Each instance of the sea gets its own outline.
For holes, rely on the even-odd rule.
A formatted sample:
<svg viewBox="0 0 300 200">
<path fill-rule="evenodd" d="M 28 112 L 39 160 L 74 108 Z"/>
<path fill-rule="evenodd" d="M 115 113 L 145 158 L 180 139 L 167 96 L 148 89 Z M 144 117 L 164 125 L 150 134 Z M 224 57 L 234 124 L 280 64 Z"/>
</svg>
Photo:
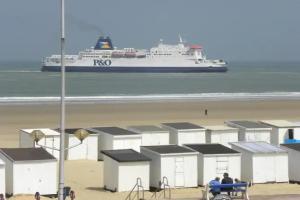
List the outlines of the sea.
<svg viewBox="0 0 300 200">
<path fill-rule="evenodd" d="M 300 62 L 250 62 L 232 61 L 228 63 L 228 73 L 66 73 L 66 100 L 72 102 L 114 102 L 137 101 L 153 101 L 190 99 L 207 100 L 232 100 L 239 99 L 243 100 L 254 99 L 300 99 Z M 61 74 L 54 72 L 40 72 L 41 62 L 37 61 L 8 61 L 6 62 L 0 62 L 0 103 L 31 103 L 58 102 L 60 96 Z"/>
</svg>

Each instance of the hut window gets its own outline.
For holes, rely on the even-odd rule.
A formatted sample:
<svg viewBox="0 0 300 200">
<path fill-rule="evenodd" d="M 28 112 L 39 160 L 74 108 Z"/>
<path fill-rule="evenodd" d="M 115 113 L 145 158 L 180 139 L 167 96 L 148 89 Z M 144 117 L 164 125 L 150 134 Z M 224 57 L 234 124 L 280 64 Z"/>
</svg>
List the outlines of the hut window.
<svg viewBox="0 0 300 200">
<path fill-rule="evenodd" d="M 288 129 L 288 138 L 290 139 L 294 139 L 294 130 L 292 129 Z"/>
</svg>

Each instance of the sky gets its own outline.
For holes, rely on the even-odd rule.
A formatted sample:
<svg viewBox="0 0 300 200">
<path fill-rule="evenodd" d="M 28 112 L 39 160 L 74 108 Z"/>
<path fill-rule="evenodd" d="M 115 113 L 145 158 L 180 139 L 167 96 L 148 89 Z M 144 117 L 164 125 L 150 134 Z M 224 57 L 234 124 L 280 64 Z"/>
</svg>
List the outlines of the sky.
<svg viewBox="0 0 300 200">
<path fill-rule="evenodd" d="M 111 37 L 115 46 L 119 48 L 129 47 L 142 48 L 150 48 L 158 43 L 159 39 L 163 39 L 165 43 L 177 43 L 179 33 L 188 44 L 201 44 L 204 48 L 208 58 L 218 58 L 226 60 L 243 61 L 300 61 L 300 0 L 294 0 L 158 0 L 66 0 L 66 54 L 75 54 L 79 51 L 93 46 L 100 35 L 107 35 Z M 60 23 L 60 0 L 0 0 L 0 61 L 40 61 L 43 57 L 59 53 Z"/>
</svg>

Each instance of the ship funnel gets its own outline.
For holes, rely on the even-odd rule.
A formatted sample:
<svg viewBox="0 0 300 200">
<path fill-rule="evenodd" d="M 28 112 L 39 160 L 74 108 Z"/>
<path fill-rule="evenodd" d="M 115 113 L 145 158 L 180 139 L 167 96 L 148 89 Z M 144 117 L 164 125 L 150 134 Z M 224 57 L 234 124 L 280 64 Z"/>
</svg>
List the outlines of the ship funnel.
<svg viewBox="0 0 300 200">
<path fill-rule="evenodd" d="M 103 36 L 100 36 L 94 48 L 96 50 L 112 50 L 114 49 L 111 39 L 108 37 L 104 38 Z"/>
</svg>

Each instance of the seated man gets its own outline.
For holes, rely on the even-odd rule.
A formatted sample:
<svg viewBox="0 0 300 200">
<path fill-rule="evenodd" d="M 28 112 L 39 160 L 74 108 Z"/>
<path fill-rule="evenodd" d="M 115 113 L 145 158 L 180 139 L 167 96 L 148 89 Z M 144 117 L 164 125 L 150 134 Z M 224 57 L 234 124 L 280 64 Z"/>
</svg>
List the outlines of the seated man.
<svg viewBox="0 0 300 200">
<path fill-rule="evenodd" d="M 217 177 L 213 180 L 212 179 L 209 183 L 209 186 L 218 185 L 220 184 L 220 179 L 221 178 Z M 213 196 L 217 196 L 216 195 L 220 194 L 220 188 L 211 188 L 210 191 L 213 195 Z"/>
<path fill-rule="evenodd" d="M 228 173 L 224 173 L 223 176 L 223 178 L 221 183 L 224 184 L 233 184 L 233 179 L 229 177 L 229 174 Z M 223 188 L 222 191 L 228 191 L 228 195 L 230 195 L 230 191 L 234 190 L 232 189 L 234 188 Z"/>
</svg>

